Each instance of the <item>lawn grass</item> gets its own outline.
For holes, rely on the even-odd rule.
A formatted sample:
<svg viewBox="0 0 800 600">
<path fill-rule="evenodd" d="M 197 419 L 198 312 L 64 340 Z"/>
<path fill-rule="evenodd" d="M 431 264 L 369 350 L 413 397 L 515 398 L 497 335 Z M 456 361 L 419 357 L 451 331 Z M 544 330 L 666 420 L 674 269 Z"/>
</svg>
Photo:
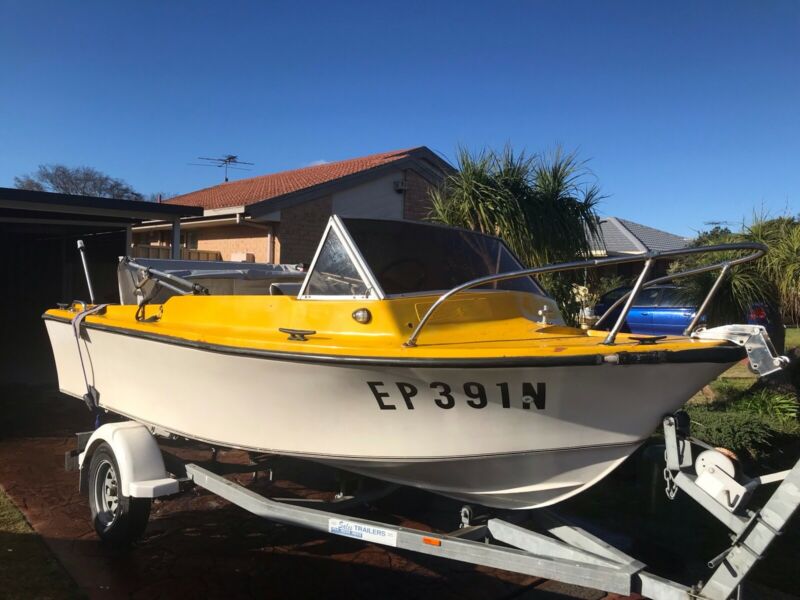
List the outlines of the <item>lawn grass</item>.
<svg viewBox="0 0 800 600">
<path fill-rule="evenodd" d="M 24 517 L 0 487 L 0 597 L 9 600 L 23 599 L 70 600 L 84 598 L 75 584 L 47 548 L 41 539 L 31 528 Z"/>
<path fill-rule="evenodd" d="M 718 377 L 710 386 L 715 392 L 717 387 L 736 387 L 743 390 L 751 386 L 759 377 L 750 371 L 747 361 L 743 360 L 733 366 Z M 796 327 L 786 328 L 785 351 L 787 354 L 791 349 L 800 347 L 800 328 Z M 698 392 L 689 402 L 692 404 L 701 404 L 709 402 L 712 398 L 705 387 L 704 391 Z"/>
<path fill-rule="evenodd" d="M 793 348 L 800 347 L 800 327 L 786 328 L 785 347 L 787 351 Z"/>
</svg>

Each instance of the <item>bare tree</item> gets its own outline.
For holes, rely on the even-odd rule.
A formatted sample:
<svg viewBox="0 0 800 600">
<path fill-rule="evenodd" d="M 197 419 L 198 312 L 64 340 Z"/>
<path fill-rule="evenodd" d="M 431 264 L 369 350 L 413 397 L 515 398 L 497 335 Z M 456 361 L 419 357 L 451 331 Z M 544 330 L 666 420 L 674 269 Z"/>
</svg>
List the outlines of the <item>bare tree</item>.
<svg viewBox="0 0 800 600">
<path fill-rule="evenodd" d="M 13 178 L 16 188 L 39 191 L 47 191 L 77 195 L 83 195 L 131 200 L 143 200 L 143 195 L 136 191 L 123 180 L 113 178 L 91 167 L 69 167 L 59 164 L 53 165 L 40 165 L 34 173 Z"/>
<path fill-rule="evenodd" d="M 144 198 L 145 201 L 157 203 L 163 202 L 171 198 L 176 195 L 174 193 L 164 192 L 158 192 L 147 194 Z"/>
</svg>

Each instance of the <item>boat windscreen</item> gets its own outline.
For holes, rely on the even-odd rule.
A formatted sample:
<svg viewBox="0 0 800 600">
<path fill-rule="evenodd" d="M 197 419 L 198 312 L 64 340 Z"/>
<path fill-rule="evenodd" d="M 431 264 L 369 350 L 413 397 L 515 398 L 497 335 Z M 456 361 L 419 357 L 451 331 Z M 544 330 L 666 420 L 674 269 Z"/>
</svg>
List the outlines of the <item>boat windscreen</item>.
<svg viewBox="0 0 800 600">
<path fill-rule="evenodd" d="M 307 287 L 303 294 L 313 296 L 354 296 L 358 297 L 367 295 L 367 286 L 359 274 L 357 269 L 349 257 L 341 240 L 333 229 L 329 229 L 327 235 L 309 275 Z"/>
<path fill-rule="evenodd" d="M 447 290 L 478 277 L 519 270 L 524 268 L 499 239 L 469 231 L 414 222 L 345 218 L 342 221 L 385 294 L 393 295 Z M 522 291 L 546 295 L 531 277 L 527 277 L 484 285 L 480 289 L 496 289 Z"/>
</svg>

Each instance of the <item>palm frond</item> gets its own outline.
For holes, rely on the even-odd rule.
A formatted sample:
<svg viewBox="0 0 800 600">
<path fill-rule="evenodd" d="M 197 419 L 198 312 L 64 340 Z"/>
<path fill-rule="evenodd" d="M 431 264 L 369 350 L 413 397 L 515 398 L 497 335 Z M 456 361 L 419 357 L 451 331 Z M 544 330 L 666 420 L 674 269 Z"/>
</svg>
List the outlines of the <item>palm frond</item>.
<svg viewBox="0 0 800 600">
<path fill-rule="evenodd" d="M 431 220 L 500 236 L 527 266 L 536 266 L 588 256 L 599 233 L 599 221 L 595 211 L 602 197 L 584 162 L 579 160 L 575 153 L 565 153 L 560 147 L 545 155 L 529 155 L 525 152 L 516 152 L 508 145 L 499 151 L 485 149 L 478 152 L 471 152 L 464 148 L 458 148 L 458 172 L 448 177 L 439 188 L 431 192 L 432 207 Z M 569 304 L 571 297 L 571 283 L 550 278 L 557 299 Z"/>
</svg>

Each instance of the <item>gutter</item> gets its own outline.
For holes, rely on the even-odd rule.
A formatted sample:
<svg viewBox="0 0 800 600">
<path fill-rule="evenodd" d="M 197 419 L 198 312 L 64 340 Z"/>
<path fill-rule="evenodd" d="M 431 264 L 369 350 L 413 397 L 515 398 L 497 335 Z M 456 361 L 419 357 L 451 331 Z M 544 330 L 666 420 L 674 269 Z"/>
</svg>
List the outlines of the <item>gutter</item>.
<svg viewBox="0 0 800 600">
<path fill-rule="evenodd" d="M 243 225 L 259 229 L 268 231 L 272 232 L 273 226 L 269 225 L 259 222 L 255 222 L 251 220 L 251 217 L 244 217 L 240 214 L 235 215 L 235 225 Z"/>
<path fill-rule="evenodd" d="M 245 225 L 251 227 L 267 230 L 271 230 L 271 225 L 251 221 L 249 217 L 243 217 L 240 213 L 226 217 L 210 218 L 203 218 L 195 220 L 181 220 L 181 228 L 185 230 L 200 229 L 207 227 L 222 225 Z M 132 228 L 134 232 L 165 231 L 170 230 L 172 226 L 172 222 L 155 221 L 151 221 L 140 225 L 136 225 Z"/>
</svg>

